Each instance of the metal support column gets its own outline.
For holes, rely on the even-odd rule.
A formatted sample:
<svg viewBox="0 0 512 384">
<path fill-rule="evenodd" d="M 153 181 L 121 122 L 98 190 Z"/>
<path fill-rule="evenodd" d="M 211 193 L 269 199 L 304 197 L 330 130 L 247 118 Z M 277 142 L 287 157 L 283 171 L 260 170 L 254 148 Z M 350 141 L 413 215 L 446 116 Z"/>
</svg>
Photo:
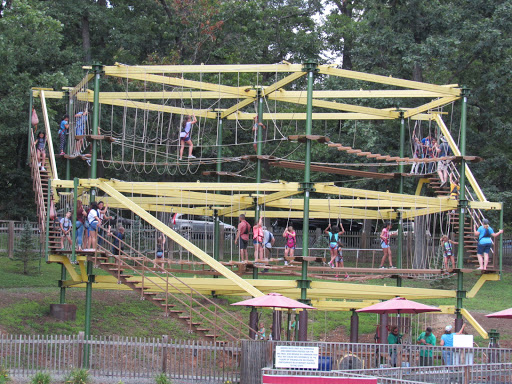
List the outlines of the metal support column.
<svg viewBox="0 0 512 384">
<path fill-rule="evenodd" d="M 398 232 L 398 239 L 397 262 L 397 268 L 401 269 L 403 266 L 403 213 L 401 209 L 398 214 L 399 221 Z M 399 156 L 404 159 L 405 156 L 405 124 L 404 113 L 400 110 L 400 151 Z M 399 191 L 400 195 L 404 193 L 404 164 L 401 162 L 399 165 L 400 180 Z M 397 275 L 397 286 L 400 287 L 402 286 L 402 277 Z"/>
<path fill-rule="evenodd" d="M 91 261 L 87 261 L 87 274 L 88 280 L 86 284 L 86 294 L 85 317 L 85 340 L 88 341 L 90 340 L 91 320 L 92 294 L 92 285 L 94 281 L 93 268 L 93 264 Z M 84 344 L 84 364 L 83 368 L 89 368 L 89 343 Z"/>
<path fill-rule="evenodd" d="M 31 144 L 32 124 L 32 119 L 33 99 L 33 93 L 31 88 L 29 98 L 29 116 L 28 133 L 27 140 L 28 138 L 27 147 L 27 164 L 30 164 L 31 160 Z"/>
<path fill-rule="evenodd" d="M 72 155 L 72 154 L 74 150 L 74 145 L 72 145 L 70 138 L 71 137 L 70 132 L 72 128 L 74 129 L 75 128 L 71 126 L 72 117 L 73 113 L 73 100 L 70 96 L 70 93 L 68 89 L 65 93 L 67 98 L 68 98 L 68 108 L 69 122 L 68 120 L 69 127 L 68 131 L 67 150 L 67 154 L 68 156 Z M 70 180 L 71 178 L 71 166 L 70 161 L 71 161 L 68 157 L 66 160 L 66 180 Z M 69 188 L 66 188 L 66 192 L 70 192 Z"/>
<path fill-rule="evenodd" d="M 64 287 L 64 283 L 66 279 L 66 269 L 64 265 L 65 264 L 61 264 L 61 273 L 60 284 L 60 299 L 59 303 L 61 304 L 65 304 L 66 302 L 65 295 L 66 297 L 66 288 Z"/>
<path fill-rule="evenodd" d="M 100 116 L 100 105 L 99 101 L 100 85 L 100 80 L 103 67 L 100 63 L 96 63 L 92 66 L 94 74 L 94 89 L 93 108 L 92 125 L 93 135 L 98 135 L 98 131 Z M 92 140 L 91 170 L 91 179 L 96 179 L 97 175 L 97 154 L 98 144 L 97 140 Z"/>
<path fill-rule="evenodd" d="M 499 271 L 500 275 L 502 274 L 503 264 L 503 236 L 499 236 Z M 501 203 L 500 218 L 500 224 L 499 229 L 503 229 L 504 227 L 504 202 Z"/>
<path fill-rule="evenodd" d="M 46 217 L 46 224 L 45 229 L 46 227 L 45 240 L 45 252 L 46 262 L 50 261 L 49 260 L 49 241 L 50 223 L 51 201 L 51 187 L 52 181 L 49 177 L 48 182 L 47 202 Z"/>
<path fill-rule="evenodd" d="M 72 230 L 72 245 L 71 262 L 74 263 L 76 262 L 76 233 L 77 211 L 78 189 L 79 178 L 74 178 L 73 182 L 74 180 L 73 186 L 74 184 L 73 193 L 73 204 L 72 225 L 73 223 Z"/>
<path fill-rule="evenodd" d="M 222 157 L 223 132 L 223 120 L 221 117 L 221 111 L 217 111 L 217 162 L 216 166 L 217 176 L 217 182 L 219 183 L 221 182 L 221 178 L 219 174 L 222 170 L 222 165 L 221 161 Z"/>
<path fill-rule="evenodd" d="M 218 261 L 220 260 L 219 249 L 219 242 L 223 240 L 220 239 L 220 224 L 219 220 L 218 211 L 217 209 L 214 209 L 214 216 L 213 214 L 214 222 L 214 240 L 213 244 L 214 248 L 213 251 L 213 255 L 214 259 Z M 218 276 L 214 274 L 213 278 L 218 278 Z"/>
<path fill-rule="evenodd" d="M 257 88 L 257 95 L 258 101 L 257 105 L 258 109 L 257 130 L 257 152 L 258 160 L 257 158 L 256 177 L 256 183 L 261 183 L 262 162 L 260 158 L 259 158 L 262 154 L 262 145 L 263 135 L 261 125 L 263 118 L 263 101 L 262 92 L 261 88 Z M 258 218 L 255 219 L 258 220 Z"/>
<path fill-rule="evenodd" d="M 464 263 L 464 238 L 465 216 L 467 210 L 468 202 L 465 195 L 466 173 L 466 161 L 463 159 L 466 154 L 466 135 L 467 113 L 467 98 L 469 94 L 469 90 L 466 88 L 462 88 L 462 95 L 460 137 L 460 150 L 462 158 L 460 166 L 460 176 L 459 183 L 460 187 L 459 202 L 459 231 L 458 238 L 457 275 L 457 293 L 456 314 L 455 331 L 459 331 L 462 326 L 462 316 L 461 311 L 466 292 L 464 291 L 462 270 Z"/>
</svg>

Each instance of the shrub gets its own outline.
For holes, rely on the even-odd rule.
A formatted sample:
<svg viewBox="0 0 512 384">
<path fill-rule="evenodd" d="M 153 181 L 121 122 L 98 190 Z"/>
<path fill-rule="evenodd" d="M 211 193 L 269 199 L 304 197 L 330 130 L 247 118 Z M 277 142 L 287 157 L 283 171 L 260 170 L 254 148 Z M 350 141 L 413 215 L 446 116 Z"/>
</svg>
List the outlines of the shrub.
<svg viewBox="0 0 512 384">
<path fill-rule="evenodd" d="M 90 379 L 88 370 L 82 369 L 76 369 L 72 371 L 71 371 L 67 377 L 66 378 L 66 383 L 75 384 L 85 384 L 89 383 Z"/>
<path fill-rule="evenodd" d="M 158 384 L 172 384 L 172 381 L 163 373 L 162 373 L 155 377 L 155 383 Z"/>
<path fill-rule="evenodd" d="M 50 374 L 41 372 L 40 372 L 36 374 L 35 375 L 31 380 L 30 383 L 33 384 L 50 384 L 51 382 L 51 378 Z"/>
<path fill-rule="evenodd" d="M 8 371 L 4 368 L 0 366 L 0 384 L 4 384 L 10 381 L 12 381 L 11 380 L 9 376 Z"/>
</svg>

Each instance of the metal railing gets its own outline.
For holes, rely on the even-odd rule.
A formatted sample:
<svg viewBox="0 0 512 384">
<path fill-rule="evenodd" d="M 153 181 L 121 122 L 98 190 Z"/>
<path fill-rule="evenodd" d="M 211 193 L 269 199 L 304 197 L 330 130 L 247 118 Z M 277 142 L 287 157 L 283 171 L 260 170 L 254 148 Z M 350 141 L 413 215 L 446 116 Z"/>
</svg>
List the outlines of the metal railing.
<svg viewBox="0 0 512 384">
<path fill-rule="evenodd" d="M 109 336 L 93 336 L 88 340 L 81 335 L 14 335 L 0 334 L 0 366 L 5 368 L 11 376 L 28 376 L 40 372 L 47 372 L 53 375 L 64 375 L 76 368 L 86 368 L 92 376 L 124 379 L 133 378 L 153 378 L 162 372 L 171 379 L 185 380 L 191 382 L 224 383 L 228 381 L 235 382 L 239 381 L 240 351 L 240 344 L 235 342 L 216 343 L 211 341 L 170 340 L 165 336 L 158 338 L 144 338 Z M 89 365 L 84 367 L 84 354 L 89 350 Z"/>
</svg>

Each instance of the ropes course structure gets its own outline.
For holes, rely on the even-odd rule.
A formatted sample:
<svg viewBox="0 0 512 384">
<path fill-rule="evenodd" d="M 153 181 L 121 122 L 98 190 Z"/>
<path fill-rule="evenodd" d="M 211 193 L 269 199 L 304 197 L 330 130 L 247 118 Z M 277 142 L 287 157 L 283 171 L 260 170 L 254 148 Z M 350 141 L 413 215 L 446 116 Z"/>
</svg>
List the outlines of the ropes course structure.
<svg viewBox="0 0 512 384">
<path fill-rule="evenodd" d="M 365 306 L 368 302 L 400 296 L 411 298 L 457 298 L 457 303 L 445 312 L 462 314 L 461 288 L 450 290 L 403 287 L 403 279 L 441 280 L 473 272 L 474 252 L 470 232 L 484 220 L 484 210 L 502 211 L 502 203 L 488 202 L 468 165 L 482 159 L 465 154 L 467 92 L 457 85 L 436 85 L 340 69 L 331 65 L 282 63 L 266 65 L 100 66 L 85 67 L 86 77 L 75 87 L 60 91 L 33 89 L 31 97 L 40 98 L 51 153 L 51 129 L 46 112 L 46 99 L 69 99 L 70 151 L 64 157 L 68 162 L 78 158 L 91 162 L 90 178 L 51 177 L 51 185 L 59 197 L 57 211 L 76 211 L 77 199 L 85 206 L 102 199 L 112 216 L 102 236 L 123 225 L 126 247 L 118 252 L 100 244 L 105 258 L 114 254 L 119 264 L 144 262 L 140 268 L 157 273 L 202 276 L 180 278 L 201 295 L 212 294 L 211 278 L 215 276 L 215 295 L 255 296 L 277 291 L 324 310 L 348 310 Z M 329 140 L 326 123 L 339 120 L 339 138 L 344 121 L 396 121 L 401 137 L 394 154 L 381 154 L 355 148 L 356 129 L 351 147 Z M 277 240 L 272 254 L 263 253 L 247 263 L 236 245 L 238 218 L 243 214 L 257 229 L 258 221 L 273 231 Z M 346 265 L 334 269 L 325 263 L 330 259 L 325 237 L 309 224 L 314 221 L 348 227 L 342 238 Z M 64 286 L 88 286 L 81 274 L 73 273 L 73 263 L 98 263 L 97 255 L 47 247 L 47 258 L 65 265 L 72 277 Z M 119 175 L 142 174 L 209 177 L 208 181 L 186 182 L 139 182 L 97 179 L 97 164 Z M 390 221 L 397 223 L 396 235 L 391 242 L 397 269 L 379 269 L 381 254 L 379 231 Z M 342 187 L 333 182 L 312 181 L 311 173 L 316 171 L 315 180 L 321 180 L 321 174 L 337 174 L 354 178 L 379 179 L 379 190 Z M 439 238 L 443 235 L 459 242 L 456 265 L 445 271 Z M 263 166 L 304 171 L 302 180 L 262 180 Z M 313 79 L 333 77 L 365 84 L 354 90 L 325 90 L 315 84 Z M 294 258 L 284 261 L 283 225 L 298 225 Z M 481 275 L 481 282 L 499 278 L 502 245 L 497 242 L 488 271 Z M 455 197 L 436 176 L 437 167 L 445 165 L 461 190 Z M 131 279 L 121 277 L 117 266 L 114 274 L 96 281 L 96 288 L 117 289 Z M 344 161 L 335 163 L 312 157 L 312 145 L 335 149 Z M 460 131 L 455 141 L 453 123 L 454 103 L 462 99 Z M 353 284 L 371 279 L 393 278 L 398 283 L 396 287 Z M 221 182 L 221 177 L 252 179 L 248 172 L 255 173 L 254 182 Z M 405 179 L 418 183 L 414 194 L 404 193 Z M 390 104 L 383 109 L 366 105 L 373 98 Z M 446 143 L 444 155 L 438 154 L 434 138 Z M 400 182 L 398 192 L 389 192 L 388 179 Z M 148 266 L 158 252 L 165 252 L 163 260 Z M 163 282 L 149 284 L 157 295 Z M 50 155 L 50 168 L 56 177 L 55 159 Z M 450 112 L 449 128 L 442 118 Z M 283 279 L 279 276 L 296 276 L 297 280 Z M 271 280 L 257 278 L 264 272 Z M 363 221 L 358 233 L 352 228 Z M 109 91 L 99 88 L 106 81 Z M 231 171 L 221 169 L 229 163 Z M 345 161 L 352 155 L 355 162 Z"/>
</svg>

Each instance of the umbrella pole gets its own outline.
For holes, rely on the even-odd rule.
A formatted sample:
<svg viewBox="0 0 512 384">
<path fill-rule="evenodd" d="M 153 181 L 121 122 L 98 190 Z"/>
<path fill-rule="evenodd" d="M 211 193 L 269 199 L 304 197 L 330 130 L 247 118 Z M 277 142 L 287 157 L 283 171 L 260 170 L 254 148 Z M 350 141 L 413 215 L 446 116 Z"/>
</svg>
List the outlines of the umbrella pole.
<svg viewBox="0 0 512 384">
<path fill-rule="evenodd" d="M 307 333 L 308 311 L 304 309 L 299 314 L 299 335 L 298 340 L 301 341 L 307 341 Z"/>
<path fill-rule="evenodd" d="M 386 313 L 382 313 L 384 314 L 380 314 L 380 344 L 387 344 L 388 331 L 387 328 L 388 318 L 388 314 Z"/>
<path fill-rule="evenodd" d="M 352 311 L 350 326 L 350 342 L 353 343 L 358 343 L 358 334 L 359 318 L 357 312 L 353 308 Z"/>
</svg>

